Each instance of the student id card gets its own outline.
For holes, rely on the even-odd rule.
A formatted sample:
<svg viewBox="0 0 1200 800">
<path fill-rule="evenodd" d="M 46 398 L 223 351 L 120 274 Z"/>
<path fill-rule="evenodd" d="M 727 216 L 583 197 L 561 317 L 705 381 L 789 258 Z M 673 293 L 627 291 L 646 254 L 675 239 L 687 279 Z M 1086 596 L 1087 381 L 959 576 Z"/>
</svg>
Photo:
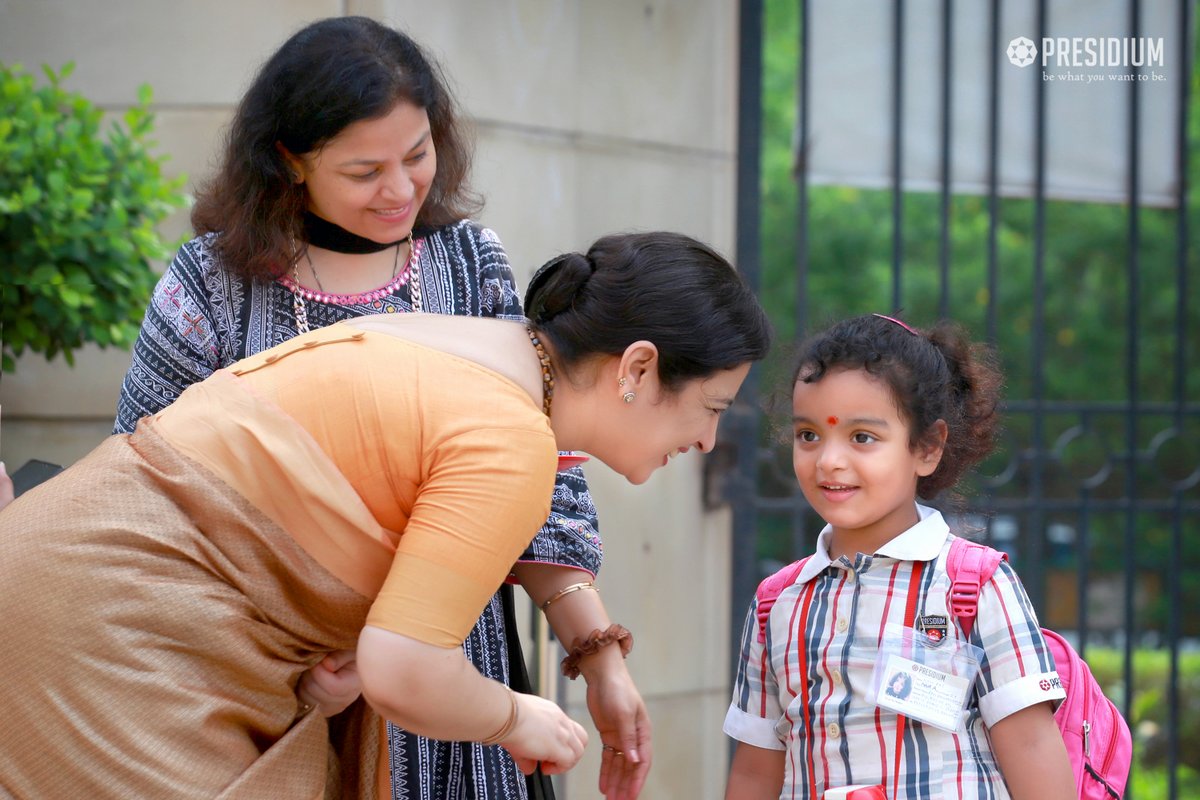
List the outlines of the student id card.
<svg viewBox="0 0 1200 800">
<path fill-rule="evenodd" d="M 960 730 L 979 668 L 982 651 L 969 643 L 944 640 L 934 643 L 922 633 L 898 626 L 888 626 L 880 646 L 872 678 L 870 696 L 877 706 L 950 732 Z"/>
</svg>

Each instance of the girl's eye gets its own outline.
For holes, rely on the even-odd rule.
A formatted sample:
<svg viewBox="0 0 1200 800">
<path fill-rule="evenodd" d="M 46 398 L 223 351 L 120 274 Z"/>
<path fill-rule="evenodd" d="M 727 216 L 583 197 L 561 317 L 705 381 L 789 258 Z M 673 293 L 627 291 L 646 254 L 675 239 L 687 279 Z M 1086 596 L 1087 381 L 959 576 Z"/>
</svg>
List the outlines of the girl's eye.
<svg viewBox="0 0 1200 800">
<path fill-rule="evenodd" d="M 852 441 L 857 444 L 869 444 L 877 440 L 870 433 L 859 432 L 852 435 Z"/>
<path fill-rule="evenodd" d="M 407 163 L 415 164 L 423 160 L 427 154 L 425 150 L 410 156 L 406 159 Z"/>
<path fill-rule="evenodd" d="M 379 170 L 372 170 L 366 173 L 360 174 L 352 174 L 350 177 L 356 180 L 367 180 L 372 178 L 376 176 L 379 172 Z"/>
<path fill-rule="evenodd" d="M 802 442 L 809 443 L 817 441 L 817 435 L 814 431 L 805 429 L 796 432 L 796 439 Z"/>
</svg>

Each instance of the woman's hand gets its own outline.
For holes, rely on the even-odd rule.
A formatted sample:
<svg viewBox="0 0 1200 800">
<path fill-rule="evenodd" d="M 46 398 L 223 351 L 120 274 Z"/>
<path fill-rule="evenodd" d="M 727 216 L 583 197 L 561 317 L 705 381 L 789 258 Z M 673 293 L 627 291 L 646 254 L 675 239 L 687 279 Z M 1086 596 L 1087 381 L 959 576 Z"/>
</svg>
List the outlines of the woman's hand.
<svg viewBox="0 0 1200 800">
<path fill-rule="evenodd" d="M 457 741 L 487 741 L 505 729 L 509 732 L 495 743 L 507 748 L 523 771 L 530 774 L 539 762 L 548 774 L 565 772 L 581 759 L 588 739 L 586 731 L 552 702 L 533 695 L 516 694 L 499 682 L 485 678 L 465 657 L 462 647 L 439 647 L 369 625 L 360 634 L 358 657 L 365 698 L 382 716 L 408 730 L 430 738 Z"/>
<path fill-rule="evenodd" d="M 608 800 L 630 800 L 639 796 L 652 762 L 651 725 L 644 703 L 629 674 L 619 644 L 613 643 L 579 659 L 577 666 L 587 685 L 588 707 L 602 742 L 599 788 Z M 595 630 L 604 631 L 612 624 L 589 573 L 556 565 L 526 562 L 517 564 L 513 570 L 535 604 L 543 610 L 558 640 L 566 644 L 585 637 Z"/>
<path fill-rule="evenodd" d="M 511 733 L 499 742 L 513 757 L 519 769 L 526 775 L 531 774 L 540 763 L 544 774 L 556 774 L 566 772 L 582 758 L 589 737 L 584 728 L 572 720 L 554 703 L 538 696 L 518 693 L 518 722 Z"/>
<path fill-rule="evenodd" d="M 302 704 L 313 706 L 325 717 L 331 717 L 346 709 L 361 694 L 361 685 L 358 673 L 355 650 L 339 650 L 331 653 L 303 674 L 297 688 L 297 694 Z"/>
<path fill-rule="evenodd" d="M 611 646 L 584 660 L 582 673 L 587 683 L 587 704 L 603 745 L 598 789 L 609 800 L 632 800 L 640 794 L 652 762 L 651 725 L 645 705 L 628 672 L 616 646 Z"/>
</svg>

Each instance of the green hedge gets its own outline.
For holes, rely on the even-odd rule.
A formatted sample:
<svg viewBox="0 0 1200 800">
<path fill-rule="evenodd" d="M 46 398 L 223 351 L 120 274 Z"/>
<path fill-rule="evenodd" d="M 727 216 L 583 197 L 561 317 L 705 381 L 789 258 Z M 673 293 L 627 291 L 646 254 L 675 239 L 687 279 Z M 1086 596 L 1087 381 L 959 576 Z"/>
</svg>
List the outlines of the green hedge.
<svg viewBox="0 0 1200 800">
<path fill-rule="evenodd" d="M 1128 720 L 1135 741 L 1135 755 L 1131 793 L 1134 798 L 1164 798 L 1168 796 L 1166 767 L 1169 727 L 1169 653 L 1161 650 L 1135 650 L 1133 660 L 1133 688 L 1132 719 Z M 1200 653 L 1188 652 L 1180 654 L 1178 689 L 1177 693 L 1179 734 L 1177 750 L 1180 766 L 1177 778 L 1180 797 L 1200 797 Z M 1107 695 L 1119 708 L 1124 709 L 1124 654 L 1121 650 L 1088 648 L 1086 661 Z"/>
<path fill-rule="evenodd" d="M 26 348 L 50 358 L 60 353 L 72 364 L 72 353 L 87 342 L 128 347 L 134 339 L 157 275 L 152 265 L 170 258 L 172 249 L 159 236 L 156 227 L 170 212 L 187 204 L 181 188 L 186 178 L 166 179 L 161 172 L 162 157 L 151 155 L 153 116 L 148 109 L 153 94 L 147 85 L 139 89 L 138 103 L 110 125 L 102 125 L 103 112 L 78 93 L 66 91 L 61 85 L 74 69 L 69 63 L 58 73 L 43 66 L 47 81 L 40 86 L 20 65 L 0 65 L 0 289 L 0 318 L 4 323 L 0 370 L 12 372 L 16 359 Z"/>
</svg>

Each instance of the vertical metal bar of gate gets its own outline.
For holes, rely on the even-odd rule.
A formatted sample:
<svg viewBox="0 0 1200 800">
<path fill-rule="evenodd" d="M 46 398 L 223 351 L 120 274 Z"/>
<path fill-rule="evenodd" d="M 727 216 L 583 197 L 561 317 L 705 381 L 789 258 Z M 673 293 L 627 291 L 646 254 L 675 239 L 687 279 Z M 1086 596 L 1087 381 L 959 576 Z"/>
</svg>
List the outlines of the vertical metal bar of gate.
<svg viewBox="0 0 1200 800">
<path fill-rule="evenodd" d="M 1176 125 L 1178 200 L 1176 232 L 1177 282 L 1175 322 L 1177 330 L 1174 369 L 1174 428 L 1181 436 L 1185 430 L 1185 419 L 1187 360 L 1186 353 L 1189 291 L 1188 271 L 1189 263 L 1189 236 L 1188 177 L 1189 173 L 1188 128 L 1191 75 L 1191 63 L 1189 43 L 1193 25 L 1190 14 L 1191 0 L 1180 0 L 1178 9 L 1180 40 L 1178 68 L 1179 80 L 1179 110 Z M 1169 571 L 1168 598 L 1169 673 L 1167 702 L 1168 714 L 1167 763 L 1169 798 L 1178 798 L 1179 735 L 1181 731 L 1179 683 L 1182 593 L 1181 576 L 1183 561 L 1183 504 L 1186 477 L 1174 486 L 1171 528 L 1171 562 L 1174 568 Z"/>
<path fill-rule="evenodd" d="M 798 161 L 794 176 L 797 194 L 797 236 L 795 304 L 796 335 L 798 341 L 804 337 L 808 329 L 809 229 L 809 164 L 807 156 L 810 115 L 809 110 L 811 64 L 809 56 L 811 7 L 809 0 L 799 0 L 799 56 L 797 90 Z M 807 503 L 794 496 L 791 505 L 791 540 L 796 553 L 805 553 L 808 522 L 814 517 Z"/>
<path fill-rule="evenodd" d="M 943 0 L 942 6 L 941 125 L 941 176 L 939 250 L 940 286 L 938 312 L 939 318 L 948 318 L 950 313 L 950 262 L 951 258 L 950 213 L 952 197 L 952 103 L 951 80 L 953 72 L 953 0 Z"/>
<path fill-rule="evenodd" d="M 799 73 L 797 83 L 797 126 L 798 130 L 797 151 L 797 165 L 794 178 L 797 188 L 797 237 L 795 306 L 796 334 L 801 338 L 808 329 L 807 303 L 807 290 L 809 271 L 809 246 L 808 233 L 809 211 L 808 178 L 808 147 L 810 80 L 809 37 L 810 5 L 809 0 L 799 0 Z"/>
<path fill-rule="evenodd" d="M 1128 177 L 1127 329 L 1128 333 L 1126 373 L 1127 387 L 1126 434 L 1127 463 L 1125 481 L 1126 498 L 1124 542 L 1125 564 L 1124 580 L 1125 598 L 1124 677 L 1126 689 L 1122 710 L 1126 719 L 1132 719 L 1134 692 L 1134 666 L 1133 659 L 1136 636 L 1136 623 L 1134 599 L 1137 568 L 1137 476 L 1139 384 L 1139 333 L 1141 296 L 1139 282 L 1140 229 L 1139 190 L 1140 171 L 1139 146 L 1139 118 L 1140 102 L 1138 68 L 1131 65 L 1129 71 L 1134 77 L 1130 83 L 1128 137 Z M 1141 20 L 1140 0 L 1131 0 L 1129 7 L 1129 34 L 1134 42 L 1140 34 Z M 1127 797 L 1134 797 L 1133 792 L 1127 792 Z"/>
<path fill-rule="evenodd" d="M 741 0 L 739 10 L 739 53 L 736 192 L 737 196 L 735 244 L 737 267 L 757 294 L 760 284 L 760 171 L 761 153 L 763 0 Z M 725 432 L 736 448 L 736 465 L 731 477 L 731 497 L 754 498 L 758 439 L 758 415 L 755 410 L 758 394 L 758 365 L 752 368 L 724 425 Z M 738 502 L 732 508 L 734 535 L 731 585 L 732 597 L 740 601 L 751 596 L 757 583 L 754 554 L 757 540 L 757 508 L 755 502 Z M 736 664 L 739 649 L 742 618 L 736 613 L 731 615 L 730 662 Z"/>
<path fill-rule="evenodd" d="M 994 345 L 998 340 L 997 326 L 998 322 L 997 306 L 998 300 L 998 258 L 999 196 L 998 192 L 999 168 L 999 73 L 1001 46 L 1001 29 L 1000 0 L 990 0 L 988 38 L 985 52 L 989 54 L 988 73 L 989 94 L 988 107 L 988 139 L 987 143 L 988 161 L 987 195 L 988 225 L 986 263 L 987 289 L 986 323 L 986 339 Z"/>
<path fill-rule="evenodd" d="M 1030 74 L 1035 83 L 1033 230 L 1032 330 L 1029 355 L 1031 372 L 1031 426 L 1028 524 L 1024 533 L 1024 552 L 1028 554 L 1021 562 L 1022 579 L 1035 607 L 1043 607 L 1042 544 L 1045 525 L 1043 473 L 1046 455 L 1044 442 L 1045 388 L 1044 356 L 1045 296 L 1046 161 L 1046 89 L 1039 70 Z M 1037 42 L 1044 41 L 1047 25 L 1047 0 L 1038 0 L 1036 6 Z"/>
<path fill-rule="evenodd" d="M 902 272 L 904 241 L 903 221 L 904 215 L 903 177 L 904 79 L 904 28 L 905 0 L 895 0 L 893 8 L 893 71 L 892 124 L 892 266 L 892 312 L 898 312 L 902 307 Z"/>
<path fill-rule="evenodd" d="M 988 154 L 987 203 L 988 227 L 986 253 L 986 266 L 987 300 L 985 314 L 985 333 L 987 342 L 994 347 L 998 342 L 998 298 L 999 294 L 998 261 L 998 232 L 1000 223 L 999 178 L 999 76 L 1001 45 L 1001 13 L 1000 0 L 991 0 L 986 44 L 984 52 L 988 54 L 988 129 L 987 150 Z M 995 486 L 990 482 L 985 482 L 987 507 L 995 507 Z M 989 517 L 986 528 L 990 533 L 991 521 Z"/>
</svg>

